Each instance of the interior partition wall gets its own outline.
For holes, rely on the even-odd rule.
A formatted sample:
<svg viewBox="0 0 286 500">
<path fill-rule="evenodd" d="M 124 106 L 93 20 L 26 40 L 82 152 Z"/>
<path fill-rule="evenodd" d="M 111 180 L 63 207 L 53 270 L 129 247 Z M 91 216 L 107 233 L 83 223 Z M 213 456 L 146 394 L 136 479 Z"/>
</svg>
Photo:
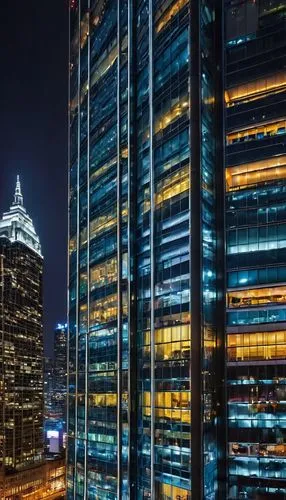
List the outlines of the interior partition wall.
<svg viewBox="0 0 286 500">
<path fill-rule="evenodd" d="M 70 6 L 70 83 L 69 214 L 68 443 L 68 499 L 155 499 L 190 498 L 211 500 L 219 498 L 224 456 L 223 396 L 222 383 L 224 376 L 223 225 L 222 49 L 222 14 L 219 2 L 213 0 L 196 2 L 159 0 L 113 1 L 72 0 Z"/>
</svg>

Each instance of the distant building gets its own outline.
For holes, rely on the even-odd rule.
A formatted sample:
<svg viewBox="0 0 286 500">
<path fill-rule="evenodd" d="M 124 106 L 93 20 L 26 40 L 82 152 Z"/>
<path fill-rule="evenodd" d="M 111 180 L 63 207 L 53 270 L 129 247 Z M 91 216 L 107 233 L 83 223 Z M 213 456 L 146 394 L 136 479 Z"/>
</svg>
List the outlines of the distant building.
<svg viewBox="0 0 286 500">
<path fill-rule="evenodd" d="M 31 468 L 24 469 L 16 474 L 7 475 L 3 477 L 0 471 L 0 496 L 1 500 L 38 500 L 42 499 L 51 500 L 63 500 L 65 497 L 65 460 L 61 457 L 60 459 L 47 461 Z"/>
<path fill-rule="evenodd" d="M 45 390 L 45 420 L 44 424 L 45 446 L 45 450 L 46 456 L 48 456 L 64 452 L 64 438 L 66 430 L 66 407 L 67 385 L 67 324 L 58 324 L 54 332 L 54 359 L 50 358 L 45 358 L 44 384 Z"/>
<path fill-rule="evenodd" d="M 55 330 L 54 335 L 54 372 L 53 374 L 54 382 L 52 403 L 53 407 L 53 411 L 56 416 L 65 423 L 66 419 L 66 408 L 67 386 L 67 324 L 58 324 Z"/>
<path fill-rule="evenodd" d="M 53 413 L 53 409 L 52 405 L 54 386 L 54 363 L 52 357 L 45 357 L 44 360 L 44 411 L 45 419 L 50 418 Z"/>
<path fill-rule="evenodd" d="M 4 475 L 8 473 L 15 472 L 40 463 L 43 458 L 43 338 L 42 315 L 42 287 L 43 259 L 38 235 L 36 234 L 32 220 L 28 215 L 23 205 L 23 198 L 19 178 L 17 177 L 16 189 L 13 202 L 8 212 L 4 212 L 0 225 L 0 385 L 1 389 L 0 408 L 0 474 Z"/>
</svg>

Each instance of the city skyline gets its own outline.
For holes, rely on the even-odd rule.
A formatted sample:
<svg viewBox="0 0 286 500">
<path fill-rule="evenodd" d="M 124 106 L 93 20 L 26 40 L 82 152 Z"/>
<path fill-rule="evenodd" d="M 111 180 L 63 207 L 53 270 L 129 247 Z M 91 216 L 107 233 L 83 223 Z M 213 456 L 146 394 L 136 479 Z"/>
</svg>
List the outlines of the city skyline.
<svg viewBox="0 0 286 500">
<path fill-rule="evenodd" d="M 52 340 L 54 327 L 59 320 L 66 321 L 66 260 L 67 238 L 67 117 L 68 83 L 68 0 L 64 0 L 40 3 L 36 0 L 27 2 L 1 2 L 0 28 L 1 90 L 2 96 L 0 130 L 1 137 L 0 158 L 0 211 L 1 215 L 10 205 L 12 191 L 19 173 L 26 202 L 27 210 L 31 215 L 40 236 L 44 261 L 44 331 L 46 354 L 52 353 Z M 53 257 L 57 247 L 57 258 Z"/>
</svg>

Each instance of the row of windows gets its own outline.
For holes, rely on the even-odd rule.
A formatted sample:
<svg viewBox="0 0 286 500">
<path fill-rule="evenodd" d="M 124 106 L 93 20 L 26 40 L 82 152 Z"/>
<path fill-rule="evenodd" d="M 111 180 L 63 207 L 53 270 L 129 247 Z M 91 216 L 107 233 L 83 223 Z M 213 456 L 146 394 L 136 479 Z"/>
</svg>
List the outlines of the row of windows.
<svg viewBox="0 0 286 500">
<path fill-rule="evenodd" d="M 228 145 L 254 140 L 259 140 L 265 138 L 263 137 L 268 137 L 282 134 L 286 133 L 286 120 L 282 120 L 274 123 L 258 125 L 252 128 L 235 132 L 228 134 L 226 140 Z"/>
<path fill-rule="evenodd" d="M 226 190 L 229 191 L 237 189 L 244 189 L 249 186 L 281 179 L 285 179 L 286 175 L 286 155 L 279 156 L 270 158 L 263 160 L 232 167 L 228 167 L 226 170 Z"/>
<path fill-rule="evenodd" d="M 283 223 L 278 225 L 273 225 L 245 228 L 232 229 L 227 232 L 227 242 L 228 246 L 227 253 L 230 254 L 260 251 L 277 249 L 286 247 L 286 224 Z"/>
<path fill-rule="evenodd" d="M 251 286 L 261 284 L 282 282 L 286 282 L 286 267 L 271 267 L 259 269 L 255 269 L 229 272 L 227 276 L 227 286 L 230 288 Z"/>
<path fill-rule="evenodd" d="M 272 288 L 246 289 L 246 290 L 228 292 L 227 297 L 227 308 L 235 308 L 253 306 L 272 304 L 282 304 L 286 302 L 286 287 L 274 287 Z"/>
<path fill-rule="evenodd" d="M 266 310 L 241 311 L 239 312 L 231 312 L 227 313 L 227 326 L 243 325 L 260 324 L 264 323 L 285 322 L 286 320 L 286 311 L 284 308 L 278 309 L 270 308 Z"/>
<path fill-rule="evenodd" d="M 225 99 L 227 107 L 229 107 L 244 102 L 242 103 L 253 101 L 259 99 L 275 92 L 280 92 L 286 89 L 286 73 L 281 72 L 276 74 L 272 75 L 259 79 L 245 83 L 236 87 L 230 88 L 225 92 Z"/>
<path fill-rule="evenodd" d="M 248 456 L 271 457 L 286 457 L 286 444 L 273 444 L 241 443 L 229 443 L 229 455 L 234 456 Z"/>
</svg>

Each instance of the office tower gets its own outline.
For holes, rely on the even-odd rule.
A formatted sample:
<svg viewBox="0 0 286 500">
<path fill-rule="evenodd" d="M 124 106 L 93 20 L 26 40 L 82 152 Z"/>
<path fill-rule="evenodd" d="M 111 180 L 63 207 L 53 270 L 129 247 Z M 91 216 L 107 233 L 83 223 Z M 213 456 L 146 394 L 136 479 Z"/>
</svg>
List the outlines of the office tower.
<svg viewBox="0 0 286 500">
<path fill-rule="evenodd" d="M 43 454 L 43 406 L 44 402 L 43 387 L 43 346 L 42 311 L 42 283 L 43 261 L 39 240 L 34 228 L 33 224 L 24 207 L 20 184 L 18 176 L 13 202 L 8 212 L 4 212 L 0 225 L 0 313 L 1 317 L 0 326 L 1 331 L 0 340 L 0 379 L 1 389 L 0 412 L 0 434 L 1 438 L 0 455 L 1 476 L 41 462 Z"/>
<path fill-rule="evenodd" d="M 51 417 L 53 413 L 53 404 L 54 382 L 54 363 L 52 357 L 45 357 L 44 360 L 44 406 L 45 420 Z"/>
<path fill-rule="evenodd" d="M 286 291 L 285 287 L 286 275 L 286 135 L 286 2 L 277 0 L 239 1 L 226 1 L 226 25 L 227 29 L 226 52 L 226 118 L 227 136 L 226 159 L 227 283 L 228 410 L 229 498 L 286 498 L 286 360 Z"/>
<path fill-rule="evenodd" d="M 218 479 L 221 475 L 224 448 L 222 389 L 224 344 L 223 261 L 223 216 L 222 89 L 221 43 L 222 35 L 220 4 L 213 0 L 190 3 L 186 0 L 172 1 L 71 1 L 70 8 L 70 90 L 69 287 L 68 499 L 190 498 L 210 500 L 218 497 Z"/>
<path fill-rule="evenodd" d="M 53 376 L 54 380 L 53 389 L 53 410 L 56 417 L 61 420 L 65 428 L 66 414 L 67 381 L 67 324 L 58 324 L 54 332 L 54 363 Z"/>
</svg>

